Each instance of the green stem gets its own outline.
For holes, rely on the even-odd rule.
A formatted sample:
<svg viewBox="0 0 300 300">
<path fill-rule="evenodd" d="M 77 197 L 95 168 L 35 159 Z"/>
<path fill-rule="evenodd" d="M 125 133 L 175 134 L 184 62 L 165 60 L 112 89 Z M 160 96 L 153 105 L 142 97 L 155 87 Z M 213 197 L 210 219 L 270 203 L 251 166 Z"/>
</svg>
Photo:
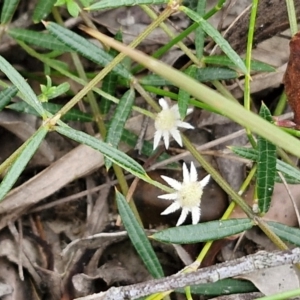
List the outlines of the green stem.
<svg viewBox="0 0 300 300">
<path fill-rule="evenodd" d="M 296 34 L 298 31 L 297 22 L 297 18 L 295 9 L 294 0 L 286 0 L 286 2 L 288 14 L 290 26 L 290 28 L 292 36 Z"/>
<path fill-rule="evenodd" d="M 251 70 L 251 57 L 253 44 L 253 40 L 255 27 L 257 11 L 258 4 L 258 0 L 252 0 L 252 4 L 249 27 L 247 39 L 247 46 L 245 64 L 249 74 L 250 74 Z M 250 92 L 250 75 L 246 75 L 245 79 L 244 92 L 244 107 L 248 110 L 250 111 L 251 107 L 250 108 L 251 103 Z M 247 135 L 250 142 L 253 148 L 256 148 L 256 143 L 253 137 L 249 128 L 246 128 Z"/>
</svg>

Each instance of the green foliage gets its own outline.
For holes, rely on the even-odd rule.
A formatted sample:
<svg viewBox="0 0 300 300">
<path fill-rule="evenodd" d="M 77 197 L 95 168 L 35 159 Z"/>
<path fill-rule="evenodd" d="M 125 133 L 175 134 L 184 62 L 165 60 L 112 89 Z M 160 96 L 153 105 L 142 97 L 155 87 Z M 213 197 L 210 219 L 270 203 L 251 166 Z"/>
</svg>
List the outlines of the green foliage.
<svg viewBox="0 0 300 300">
<path fill-rule="evenodd" d="M 250 80 L 249 72 L 275 72 L 274 68 L 267 64 L 252 60 L 248 50 L 246 59 L 241 58 L 217 29 L 212 26 L 208 19 L 220 10 L 226 0 L 221 0 L 210 10 L 206 12 L 206 1 L 185 0 L 177 11 L 185 13 L 192 23 L 189 27 L 176 36 L 168 32 L 171 41 L 152 54 L 155 59 L 134 49 L 154 28 L 148 27 L 144 33 L 135 40 L 135 45 L 130 47 L 115 42 L 122 41 L 122 31 L 116 35 L 115 40 L 100 37 L 103 48 L 91 41 L 77 29 L 69 29 L 62 25 L 60 13 L 66 9 L 72 17 L 78 17 L 82 7 L 91 11 L 139 5 L 150 15 L 151 6 L 157 4 L 171 5 L 173 1 L 163 0 L 121 0 L 115 1 L 99 0 L 38 0 L 33 12 L 33 22 L 38 23 L 48 17 L 54 22 L 44 22 L 47 31 L 43 32 L 32 29 L 23 29 L 10 25 L 20 4 L 19 0 L 4 0 L 1 12 L 2 34 L 7 34 L 13 39 L 31 56 L 43 64 L 44 71 L 42 75 L 33 69 L 18 71 L 14 64 L 0 55 L 0 70 L 7 78 L 0 84 L 4 88 L 0 92 L 0 111 L 9 109 L 22 113 L 28 113 L 38 116 L 41 120 L 39 129 L 0 166 L 0 170 L 4 177 L 0 185 L 0 202 L 15 184 L 28 163 L 43 141 L 49 131 L 54 131 L 74 141 L 88 146 L 103 154 L 107 170 L 113 162 L 122 169 L 117 176 L 120 182 L 125 181 L 123 171 L 170 193 L 169 188 L 150 178 L 139 162 L 117 148 L 122 140 L 133 148 L 139 137 L 125 129 L 126 122 L 133 111 L 154 118 L 157 110 L 157 105 L 154 99 L 165 96 L 178 101 L 180 115 L 183 120 L 186 116 L 188 107 L 200 108 L 223 115 L 247 128 L 249 137 L 253 142 L 252 132 L 257 133 L 257 148 L 254 141 L 252 148 L 232 147 L 233 152 L 256 163 L 257 169 L 255 176 L 259 211 L 262 215 L 267 212 L 270 206 L 274 183 L 282 181 L 277 173 L 281 172 L 288 183 L 300 183 L 300 170 L 276 157 L 276 145 L 299 157 L 300 141 L 274 126 L 271 114 L 266 106 L 262 105 L 259 116 L 232 100 L 233 96 L 222 85 L 222 81 L 246 76 L 246 82 Z M 151 238 L 159 242 L 174 244 L 188 244 L 211 241 L 228 237 L 245 231 L 260 223 L 252 220 L 258 218 L 244 201 L 200 155 L 193 147 L 187 138 L 183 137 L 184 145 L 213 178 L 246 213 L 248 218 L 240 219 L 217 220 L 198 224 L 164 229 L 153 234 Z M 153 278 L 160 278 L 164 276 L 162 267 L 142 227 L 137 220 L 138 212 L 132 211 L 123 194 L 116 192 L 116 200 L 122 221 L 132 243 Z M 255 290 L 252 284 L 230 279 L 215 283 L 191 287 L 191 292 L 209 296 L 238 292 L 245 292 Z M 280 238 L 300 247 L 299 229 L 274 222 L 268 222 L 264 224 L 269 237 L 275 242 Z M 182 50 L 191 61 L 180 70 L 162 63 L 160 57 L 175 45 Z M 141 151 L 146 162 L 162 161 L 169 158 L 174 152 L 153 153 L 153 141 L 144 141 Z M 66 125 L 64 121 L 91 122 L 103 134 L 102 138 L 95 137 Z M 225 54 L 219 55 L 207 56 L 203 49 L 207 34 Z M 183 47 L 181 43 L 191 33 L 195 34 L 195 53 Z M 149 101 L 146 109 L 134 105 L 136 92 Z M 55 98 L 59 103 L 65 103 L 66 97 L 60 102 L 61 98 L 66 93 L 74 96 L 64 105 L 47 102 Z M 89 113 L 85 113 L 75 108 L 79 101 L 84 101 Z M 93 68 L 87 70 L 79 55 L 94 63 Z M 32 79 L 40 84 L 41 95 L 37 95 L 36 89 L 31 86 Z M 61 53 L 71 58 L 75 68 L 61 59 Z M 127 56 L 126 66 L 119 60 L 121 52 Z M 63 83 L 53 87 L 52 81 L 57 78 Z M 109 111 L 111 102 L 117 104 L 114 112 Z M 80 89 L 73 89 L 71 81 L 80 85 Z M 168 164 L 168 167 L 178 168 L 178 163 Z M 250 23 L 249 28 L 254 28 L 255 23 Z M 209 82 L 208 86 L 198 82 Z M 90 16 L 82 15 L 84 20 Z M 45 77 L 47 82 L 41 85 Z"/>
</svg>

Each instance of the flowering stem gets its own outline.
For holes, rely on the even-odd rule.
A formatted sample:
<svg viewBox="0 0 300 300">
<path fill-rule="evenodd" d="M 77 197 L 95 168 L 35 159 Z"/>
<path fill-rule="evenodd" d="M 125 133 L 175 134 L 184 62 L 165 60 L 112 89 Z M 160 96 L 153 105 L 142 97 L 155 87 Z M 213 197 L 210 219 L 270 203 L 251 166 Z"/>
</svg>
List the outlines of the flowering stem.
<svg viewBox="0 0 300 300">
<path fill-rule="evenodd" d="M 203 157 L 185 136 L 182 133 L 182 137 L 184 145 L 201 165 L 212 177 L 227 194 L 239 205 L 249 218 L 253 220 L 260 228 L 270 239 L 279 249 L 284 250 L 288 249 L 284 242 L 273 232 L 265 221 L 254 214 L 251 208 L 245 202 L 228 184 L 221 176 Z"/>
<path fill-rule="evenodd" d="M 221 176 L 203 157 L 191 143 L 182 133 L 182 136 L 183 142 L 185 146 L 191 153 L 201 165 L 212 177 L 227 194 L 240 206 L 249 218 L 253 219 L 255 216 L 251 209 L 245 202 L 228 184 Z"/>
</svg>

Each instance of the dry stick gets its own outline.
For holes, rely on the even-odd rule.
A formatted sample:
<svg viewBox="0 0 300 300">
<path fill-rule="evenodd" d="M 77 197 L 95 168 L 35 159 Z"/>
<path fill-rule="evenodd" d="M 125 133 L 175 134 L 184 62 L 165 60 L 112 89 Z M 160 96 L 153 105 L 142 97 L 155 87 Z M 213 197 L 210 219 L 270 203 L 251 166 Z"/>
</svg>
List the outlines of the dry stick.
<svg viewBox="0 0 300 300">
<path fill-rule="evenodd" d="M 192 273 L 178 274 L 170 276 L 165 278 L 153 280 L 142 283 L 121 287 L 112 287 L 106 292 L 84 297 L 77 298 L 74 300 L 115 300 L 136 299 L 151 294 L 181 288 L 188 286 L 214 282 L 219 280 L 253 272 L 259 270 L 283 265 L 299 263 L 300 261 L 300 248 L 296 248 L 292 250 L 270 253 L 263 251 L 242 258 L 201 269 Z"/>
</svg>

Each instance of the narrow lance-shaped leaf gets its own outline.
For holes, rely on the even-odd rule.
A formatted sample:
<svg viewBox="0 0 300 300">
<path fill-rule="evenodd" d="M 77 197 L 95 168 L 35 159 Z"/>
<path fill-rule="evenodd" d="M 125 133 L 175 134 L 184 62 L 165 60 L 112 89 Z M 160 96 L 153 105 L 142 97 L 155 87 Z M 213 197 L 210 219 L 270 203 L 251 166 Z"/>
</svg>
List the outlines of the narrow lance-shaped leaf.
<svg viewBox="0 0 300 300">
<path fill-rule="evenodd" d="M 237 72 L 231 69 L 222 67 L 207 67 L 203 68 L 200 68 L 196 70 L 195 79 L 199 81 L 200 82 L 206 82 L 216 80 L 222 80 L 238 78 L 239 76 Z"/>
<path fill-rule="evenodd" d="M 224 55 L 214 55 L 210 56 L 206 56 L 202 58 L 202 61 L 207 64 L 214 64 L 222 66 L 233 67 L 235 67 L 234 63 L 226 56 Z M 251 71 L 270 72 L 274 72 L 277 70 L 274 67 L 266 63 L 259 61 L 255 60 L 251 60 Z M 245 62 L 244 58 L 243 61 Z"/>
<path fill-rule="evenodd" d="M 143 5 L 147 5 L 147 4 L 151 5 L 167 3 L 170 1 L 168 0 L 125 0 L 117 1 L 105 0 L 101 0 L 103 1 L 99 1 L 84 9 L 89 10 L 99 10 L 104 9 L 121 7 L 126 6 Z"/>
<path fill-rule="evenodd" d="M 276 146 L 264 138 L 258 137 L 257 145 L 258 153 L 256 184 L 258 201 L 258 205 L 259 209 L 262 214 L 266 213 L 269 209 L 273 192 L 275 180 L 276 170 Z M 268 121 L 272 121 L 272 117 L 267 107 L 263 104 L 262 104 L 259 115 Z"/>
<path fill-rule="evenodd" d="M 75 130 L 66 125 L 64 126 L 58 126 L 54 129 L 59 133 L 68 137 L 73 140 L 78 142 L 89 146 L 94 149 L 98 151 L 118 165 L 134 175 L 144 180 L 148 181 L 148 177 L 144 169 L 133 159 L 121 151 L 109 145 L 102 141 L 83 132 Z"/>
<path fill-rule="evenodd" d="M 102 90 L 107 93 L 114 96 L 116 91 L 118 76 L 115 72 L 110 72 L 104 79 L 102 83 Z M 108 113 L 111 105 L 111 101 L 105 97 L 102 96 L 101 99 L 100 105 L 100 109 L 101 113 L 105 115 L 106 114 Z M 112 48 L 108 52 L 113 58 L 117 56 L 119 52 Z M 115 36 L 115 39 L 121 42 L 122 40 L 122 34 L 119 30 Z"/>
<path fill-rule="evenodd" d="M 122 221 L 128 233 L 128 235 L 133 245 L 138 253 L 140 257 L 143 261 L 149 272 L 154 278 L 160 278 L 164 276 L 162 268 L 154 251 L 143 229 L 139 224 L 129 206 L 124 196 L 116 190 L 116 199 L 120 215 L 121 215 Z"/>
<path fill-rule="evenodd" d="M 4 0 L 3 7 L 2 5 L 1 18 L 1 24 L 6 24 L 10 22 L 19 3 L 19 0 Z"/>
<path fill-rule="evenodd" d="M 178 93 L 178 105 L 180 116 L 183 120 L 185 118 L 187 111 L 189 103 L 190 95 L 189 93 L 182 89 L 180 89 Z M 195 65 L 193 65 L 189 67 L 188 68 L 184 73 L 192 78 L 195 78 L 195 76 L 197 68 Z"/>
<path fill-rule="evenodd" d="M 288 175 L 286 176 L 293 178 L 297 181 L 300 181 L 300 171 L 296 168 L 292 166 L 281 160 L 277 159 L 276 162 L 276 170 L 283 173 L 284 176 Z M 247 159 L 253 160 L 253 161 L 257 162 L 258 158 L 258 152 L 257 150 L 243 147 L 234 146 L 229 148 L 236 154 Z"/>
<path fill-rule="evenodd" d="M 31 88 L 26 81 L 16 70 L 8 61 L 1 56 L 0 57 L 0 69 L 9 79 L 17 88 L 23 96 L 24 100 L 38 112 L 40 116 L 45 117 L 46 117 L 46 113 L 37 97 Z"/>
<path fill-rule="evenodd" d="M 277 222 L 273 222 L 269 221 L 270 222 L 267 222 L 270 228 L 276 235 L 285 240 L 299 247 L 300 247 L 300 229 L 298 228 L 289 227 L 289 226 Z"/>
<path fill-rule="evenodd" d="M 47 29 L 52 34 L 59 40 L 66 45 L 83 56 L 100 65 L 105 66 L 110 63 L 114 58 L 102 49 L 101 49 L 91 42 L 77 34 L 55 23 L 51 22 L 47 22 L 45 25 Z M 132 76 L 128 70 L 121 64 L 118 64 L 113 70 L 120 76 L 130 80 Z"/>
<path fill-rule="evenodd" d="M 13 28 L 8 30 L 8 34 L 15 39 L 21 41 L 25 42 L 25 43 L 52 50 L 57 50 L 63 52 L 68 52 L 73 51 L 63 43 L 60 41 L 55 37 L 49 33 L 44 32 L 40 32 L 24 29 L 17 28 Z"/>
<path fill-rule="evenodd" d="M 120 101 L 116 109 L 110 124 L 108 130 L 105 141 L 111 146 L 115 148 L 118 148 L 118 144 L 119 144 L 126 121 L 131 111 L 135 98 L 135 94 L 134 89 L 130 89 L 130 90 L 126 92 L 120 100 Z M 106 168 L 108 169 L 110 168 L 112 164 L 111 160 L 110 160 L 106 158 L 105 161 Z"/>
<path fill-rule="evenodd" d="M 92 122 L 94 120 L 92 116 L 92 115 L 83 112 L 75 108 L 72 108 L 72 109 L 62 116 L 61 120 L 66 121 Z M 40 115 L 30 106 L 26 103 L 22 101 L 22 102 L 13 103 L 7 106 L 8 110 L 9 109 L 23 113 L 26 113 L 38 116 Z M 43 108 L 52 114 L 56 114 L 63 106 L 64 105 L 61 105 L 49 102 L 44 102 L 46 103 L 42 103 Z"/>
<path fill-rule="evenodd" d="M 5 107 L 6 106 L 10 103 L 12 98 L 18 93 L 18 89 L 14 86 L 11 86 L 0 92 L 0 111 L 2 111 Z"/>
<path fill-rule="evenodd" d="M 231 60 L 244 74 L 248 74 L 247 68 L 246 67 L 243 61 L 239 55 L 234 51 L 230 45 L 214 27 L 196 13 L 188 8 L 181 5 L 180 10 L 187 14 L 192 20 L 200 25 L 200 26 L 206 33 L 208 35 L 214 40 L 223 51 Z"/>
<path fill-rule="evenodd" d="M 46 18 L 51 11 L 52 8 L 56 2 L 56 0 L 38 0 L 33 13 L 33 21 L 34 23 L 38 23 L 42 20 Z"/>
<path fill-rule="evenodd" d="M 158 232 L 151 236 L 154 239 L 163 242 L 167 243 L 180 244 L 191 244 L 195 243 L 202 242 L 219 239 L 239 233 L 249 229 L 254 225 L 252 220 L 248 219 L 231 219 L 229 220 L 220 220 L 202 223 L 194 225 L 189 225 L 171 228 Z"/>
<path fill-rule="evenodd" d="M 10 190 L 17 180 L 29 161 L 36 151 L 46 135 L 49 129 L 42 127 L 24 144 L 26 145 L 24 149 L 12 164 L 0 185 L 0 202 Z"/>
</svg>

